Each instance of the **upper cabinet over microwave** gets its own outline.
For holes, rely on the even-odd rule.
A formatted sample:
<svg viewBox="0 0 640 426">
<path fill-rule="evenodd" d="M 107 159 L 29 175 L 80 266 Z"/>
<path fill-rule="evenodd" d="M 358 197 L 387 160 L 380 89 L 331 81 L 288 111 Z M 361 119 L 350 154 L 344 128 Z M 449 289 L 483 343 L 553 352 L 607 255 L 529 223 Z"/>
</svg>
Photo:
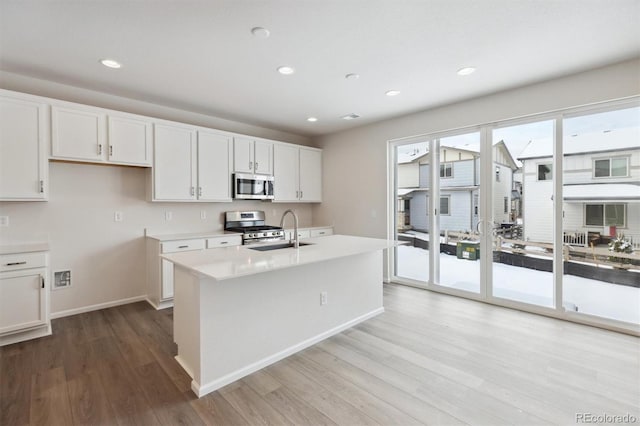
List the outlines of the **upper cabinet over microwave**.
<svg viewBox="0 0 640 426">
<path fill-rule="evenodd" d="M 269 141 L 244 137 L 235 136 L 234 139 L 234 172 L 254 174 L 260 174 L 273 175 L 273 143 Z"/>
</svg>

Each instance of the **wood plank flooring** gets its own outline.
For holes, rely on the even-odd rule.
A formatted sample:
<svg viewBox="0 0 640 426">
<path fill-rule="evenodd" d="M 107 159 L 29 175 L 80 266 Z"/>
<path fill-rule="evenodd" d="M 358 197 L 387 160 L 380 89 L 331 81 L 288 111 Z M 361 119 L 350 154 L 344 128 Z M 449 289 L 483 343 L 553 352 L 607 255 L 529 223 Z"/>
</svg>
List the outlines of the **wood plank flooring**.
<svg viewBox="0 0 640 426">
<path fill-rule="evenodd" d="M 183 425 L 198 424 L 223 425 L 503 425 L 576 424 L 576 413 L 632 415 L 640 422 L 640 338 L 416 289 L 385 284 L 384 297 L 385 313 L 198 400 L 190 390 L 190 379 L 173 358 L 177 350 L 172 338 L 172 310 L 155 311 L 144 302 L 53 320 L 53 336 L 0 348 L 0 425 Z"/>
</svg>

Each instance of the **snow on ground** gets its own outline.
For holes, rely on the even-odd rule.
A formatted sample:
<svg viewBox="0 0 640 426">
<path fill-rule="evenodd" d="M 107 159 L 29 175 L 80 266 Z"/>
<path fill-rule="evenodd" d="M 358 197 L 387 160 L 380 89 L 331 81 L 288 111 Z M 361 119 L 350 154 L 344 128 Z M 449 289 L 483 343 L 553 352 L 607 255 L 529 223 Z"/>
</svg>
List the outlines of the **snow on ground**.
<svg viewBox="0 0 640 426">
<path fill-rule="evenodd" d="M 564 304 L 568 309 L 575 305 L 579 312 L 615 319 L 640 325 L 640 288 L 618 285 L 571 275 L 563 275 Z M 553 273 L 545 272 L 498 263 L 493 263 L 494 296 L 549 307 L 553 307 Z M 460 259 L 455 256 L 440 253 L 440 284 L 444 286 L 476 292 L 480 290 L 480 262 Z M 427 282 L 428 278 L 428 250 L 409 246 L 398 246 L 398 276 Z"/>
</svg>

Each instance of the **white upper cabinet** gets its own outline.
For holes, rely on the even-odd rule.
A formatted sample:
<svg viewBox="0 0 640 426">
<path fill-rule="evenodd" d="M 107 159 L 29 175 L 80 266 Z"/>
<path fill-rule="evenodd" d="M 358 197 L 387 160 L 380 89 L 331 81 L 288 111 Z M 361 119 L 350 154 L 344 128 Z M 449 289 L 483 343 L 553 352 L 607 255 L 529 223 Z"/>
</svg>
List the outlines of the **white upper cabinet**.
<svg viewBox="0 0 640 426">
<path fill-rule="evenodd" d="M 198 131 L 198 187 L 197 196 L 200 201 L 232 201 L 231 184 L 232 163 L 233 151 L 233 137 L 206 131 Z"/>
<path fill-rule="evenodd" d="M 52 106 L 52 147 L 51 156 L 55 158 L 74 160 L 79 160 L 100 162 L 104 161 L 106 153 L 106 113 L 91 108 L 81 109 Z"/>
<path fill-rule="evenodd" d="M 123 116 L 109 114 L 108 119 L 108 161 L 116 163 L 131 164 L 150 167 L 152 164 L 152 126 L 150 121 L 122 115 Z"/>
<path fill-rule="evenodd" d="M 117 164 L 150 167 L 152 163 L 152 129 L 151 120 L 144 117 L 67 103 L 52 106 L 52 140 L 51 157 L 56 159 Z"/>
<path fill-rule="evenodd" d="M 155 124 L 154 147 L 153 188 L 153 200 L 162 201 L 183 201 L 196 199 L 196 157 L 197 153 L 196 138 L 196 131 L 191 128 L 164 124 Z"/>
<path fill-rule="evenodd" d="M 273 143 L 269 141 L 256 139 L 247 137 L 236 136 L 234 139 L 234 172 L 242 173 L 261 174 L 273 175 Z"/>
<path fill-rule="evenodd" d="M 231 186 L 231 174 L 233 150 L 233 136 L 171 124 L 156 124 L 154 149 L 155 155 L 153 170 L 153 201 L 189 201 L 228 202 L 232 201 Z"/>
<path fill-rule="evenodd" d="M 284 144 L 275 144 L 274 149 L 274 201 L 285 202 L 295 202 L 299 201 L 299 179 L 298 174 L 299 148 L 292 145 Z"/>
<path fill-rule="evenodd" d="M 322 151 L 314 148 L 305 148 L 294 145 L 277 143 L 274 147 L 274 202 L 322 202 Z"/>
<path fill-rule="evenodd" d="M 5 96 L 0 91 L 0 201 L 39 201 L 47 199 L 48 189 L 48 171 L 47 148 L 49 140 L 47 106 L 37 101 L 19 99 L 11 96 Z"/>
<path fill-rule="evenodd" d="M 312 149 L 300 148 L 299 157 L 299 172 L 300 194 L 300 200 L 306 202 L 322 202 L 322 152 L 318 150 Z"/>
</svg>

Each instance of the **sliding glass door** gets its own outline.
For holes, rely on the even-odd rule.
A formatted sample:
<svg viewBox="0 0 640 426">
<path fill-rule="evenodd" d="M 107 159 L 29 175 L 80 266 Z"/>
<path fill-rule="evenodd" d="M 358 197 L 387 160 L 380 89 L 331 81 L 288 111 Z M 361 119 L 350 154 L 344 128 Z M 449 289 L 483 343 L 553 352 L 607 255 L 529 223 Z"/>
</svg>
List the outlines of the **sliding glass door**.
<svg viewBox="0 0 640 426">
<path fill-rule="evenodd" d="M 554 307 L 553 247 L 553 163 L 554 119 L 492 129 L 492 162 L 491 166 L 492 196 L 491 210 L 492 218 L 492 245 L 494 254 L 492 260 L 492 297 L 541 306 Z"/>
<path fill-rule="evenodd" d="M 530 119 L 489 124 L 465 131 L 430 135 L 391 143 L 395 211 L 394 236 L 407 244 L 396 249 L 393 279 L 398 282 L 572 320 L 622 329 L 640 330 L 640 99 L 601 106 L 556 112 Z"/>
</svg>

